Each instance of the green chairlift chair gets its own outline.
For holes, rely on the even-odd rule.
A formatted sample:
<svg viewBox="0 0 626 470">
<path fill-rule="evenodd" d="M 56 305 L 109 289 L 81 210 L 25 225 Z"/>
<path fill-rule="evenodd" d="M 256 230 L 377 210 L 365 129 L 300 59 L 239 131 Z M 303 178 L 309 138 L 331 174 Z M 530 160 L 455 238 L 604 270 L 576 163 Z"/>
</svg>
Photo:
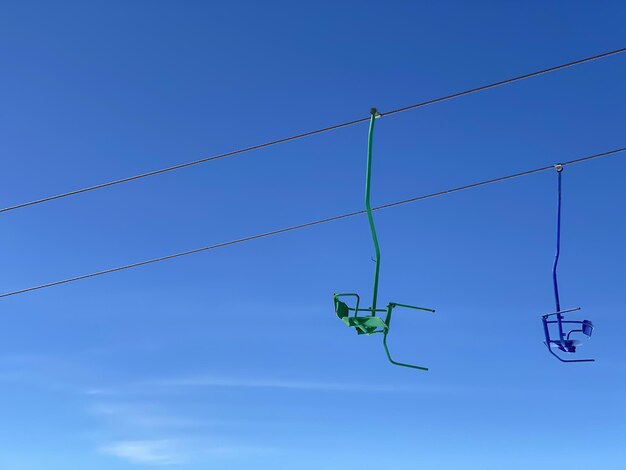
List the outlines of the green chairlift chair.
<svg viewBox="0 0 626 470">
<path fill-rule="evenodd" d="M 360 308 L 360 296 L 355 293 L 334 293 L 335 314 L 349 327 L 354 328 L 359 335 L 383 334 L 383 345 L 389 361 L 396 365 L 425 371 L 428 368 L 410 364 L 398 362 L 392 359 L 387 344 L 387 336 L 389 332 L 393 309 L 399 307 L 425 311 L 434 313 L 434 310 L 400 303 L 390 302 L 385 309 L 377 309 L 377 299 L 380 263 L 380 251 L 370 203 L 370 191 L 372 160 L 372 154 L 373 134 L 376 118 L 380 116 L 376 109 L 372 107 L 368 136 L 368 145 L 366 179 L 365 198 L 365 205 L 375 250 L 375 264 L 374 285 L 371 308 Z M 350 306 L 345 301 L 352 297 L 355 306 Z M 377 313 L 385 313 L 384 319 L 378 316 Z M 358 313 L 365 313 L 363 316 Z"/>
</svg>

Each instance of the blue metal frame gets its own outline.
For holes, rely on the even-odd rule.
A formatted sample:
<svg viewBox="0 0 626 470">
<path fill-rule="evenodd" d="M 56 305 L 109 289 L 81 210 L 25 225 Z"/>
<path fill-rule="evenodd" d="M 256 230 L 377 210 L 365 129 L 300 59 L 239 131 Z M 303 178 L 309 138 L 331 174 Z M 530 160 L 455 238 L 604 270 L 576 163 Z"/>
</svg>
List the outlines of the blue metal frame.
<svg viewBox="0 0 626 470">
<path fill-rule="evenodd" d="M 552 274 L 556 311 L 552 313 L 542 315 L 542 319 L 545 337 L 545 344 L 552 355 L 562 362 L 592 362 L 596 360 L 592 359 L 564 359 L 558 355 L 553 351 L 552 347 L 555 346 L 561 351 L 567 353 L 575 353 L 580 341 L 570 339 L 571 333 L 581 333 L 589 337 L 593 334 L 593 325 L 591 321 L 587 320 L 578 321 L 570 320 L 564 320 L 564 314 L 567 313 L 580 310 L 580 307 L 565 310 L 561 310 L 558 284 L 557 271 L 560 254 L 561 220 L 561 209 L 562 177 L 563 165 L 558 163 L 555 167 L 558 177 L 557 216 L 556 251 L 553 265 Z M 550 325 L 557 325 L 558 329 L 558 339 L 552 339 L 550 332 Z M 563 327 L 565 325 L 573 324 L 580 325 L 580 329 L 570 329 L 567 333 Z M 551 316 L 555 316 L 556 320 L 549 320 Z"/>
</svg>

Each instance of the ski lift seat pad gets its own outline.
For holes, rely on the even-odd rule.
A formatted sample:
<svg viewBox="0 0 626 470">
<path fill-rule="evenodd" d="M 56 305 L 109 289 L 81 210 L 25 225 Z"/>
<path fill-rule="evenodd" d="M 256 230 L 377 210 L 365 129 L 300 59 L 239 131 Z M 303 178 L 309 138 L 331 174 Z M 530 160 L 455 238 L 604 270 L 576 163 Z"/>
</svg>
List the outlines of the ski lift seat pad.
<svg viewBox="0 0 626 470">
<path fill-rule="evenodd" d="M 561 351 L 566 352 L 572 353 L 576 352 L 577 347 L 581 345 L 582 345 L 582 341 L 576 340 L 565 340 L 561 341 L 554 341 L 554 343 Z"/>
<path fill-rule="evenodd" d="M 365 316 L 363 317 L 346 317 L 341 319 L 347 326 L 356 328 L 358 334 L 370 334 L 387 331 L 388 327 L 382 319 L 376 316 Z"/>
<path fill-rule="evenodd" d="M 347 326 L 356 328 L 358 334 L 370 334 L 387 331 L 389 326 L 379 316 L 349 316 L 350 309 L 346 303 L 340 300 L 335 295 L 335 310 L 337 315 Z M 358 309 L 358 304 L 353 310 L 360 311 L 369 311 L 369 309 Z"/>
</svg>

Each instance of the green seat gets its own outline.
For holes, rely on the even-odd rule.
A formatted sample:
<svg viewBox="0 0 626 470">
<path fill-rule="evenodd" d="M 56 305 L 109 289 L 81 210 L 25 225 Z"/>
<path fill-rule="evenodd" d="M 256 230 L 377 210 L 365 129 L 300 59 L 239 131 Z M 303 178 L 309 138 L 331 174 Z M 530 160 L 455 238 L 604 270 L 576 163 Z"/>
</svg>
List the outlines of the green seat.
<svg viewBox="0 0 626 470">
<path fill-rule="evenodd" d="M 355 327 L 358 334 L 368 334 L 379 333 L 383 332 L 387 330 L 387 326 L 382 319 L 376 316 L 367 316 L 363 317 L 350 317 L 342 319 L 347 326 L 351 327 Z"/>
<path fill-rule="evenodd" d="M 351 309 L 346 303 L 340 300 L 337 295 L 334 296 L 335 310 L 337 315 L 347 326 L 355 328 L 358 334 L 366 334 L 381 333 L 387 330 L 388 328 L 384 320 L 379 317 L 372 315 L 370 309 L 358 309 L 358 296 L 355 294 L 347 294 L 357 297 L 357 303 L 356 307 Z M 356 316 L 357 311 L 369 312 L 369 315 L 365 316 Z M 355 312 L 354 316 L 350 316 L 350 312 L 351 310 Z"/>
</svg>

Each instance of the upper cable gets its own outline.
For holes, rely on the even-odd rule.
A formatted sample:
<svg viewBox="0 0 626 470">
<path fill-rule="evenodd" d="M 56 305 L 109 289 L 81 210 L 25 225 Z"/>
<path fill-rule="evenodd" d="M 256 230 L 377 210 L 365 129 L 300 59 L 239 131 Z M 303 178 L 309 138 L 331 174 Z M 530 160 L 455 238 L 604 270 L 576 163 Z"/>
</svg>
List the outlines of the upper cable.
<svg viewBox="0 0 626 470">
<path fill-rule="evenodd" d="M 95 185 L 6 207 L 0 209 L 0 213 L 7 212 L 101 189 L 189 167 L 232 156 L 257 150 L 347 127 L 370 120 L 370 116 L 365 117 L 341 123 L 260 144 L 239 149 L 216 155 L 156 170 Z M 530 78 L 619 54 L 626 52 L 626 48 L 622 48 L 603 53 L 507 79 L 433 99 L 395 109 L 380 114 L 384 117 L 442 102 L 479 92 L 520 81 Z"/>
</svg>

